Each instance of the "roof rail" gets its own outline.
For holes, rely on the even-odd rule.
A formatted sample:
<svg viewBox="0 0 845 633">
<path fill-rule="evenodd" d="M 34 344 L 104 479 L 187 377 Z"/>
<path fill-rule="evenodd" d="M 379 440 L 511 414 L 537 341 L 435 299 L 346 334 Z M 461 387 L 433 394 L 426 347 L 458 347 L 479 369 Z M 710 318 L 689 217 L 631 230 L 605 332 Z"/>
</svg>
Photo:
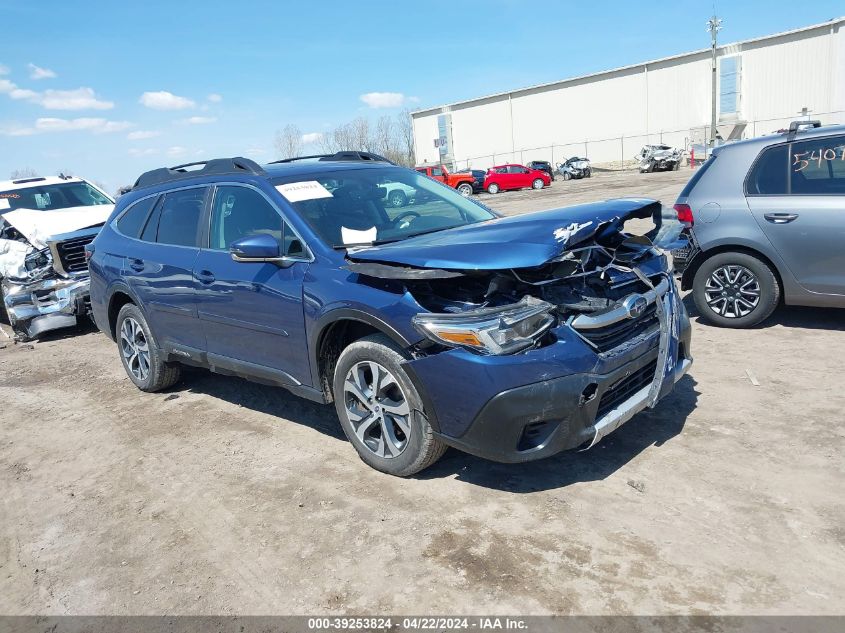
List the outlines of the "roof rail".
<svg viewBox="0 0 845 633">
<path fill-rule="evenodd" d="M 137 180 L 133 186 L 133 190 L 174 181 L 201 176 L 221 174 L 249 174 L 262 176 L 267 174 L 258 164 L 251 160 L 243 157 L 213 159 L 183 164 L 168 168 L 159 168 L 143 173 Z M 198 166 L 202 164 L 203 168 L 190 170 L 186 168 Z"/>
<path fill-rule="evenodd" d="M 30 177 L 28 178 L 18 179 L 12 181 L 12 184 L 22 184 L 34 182 L 43 181 L 47 179 L 44 177 Z"/>
<path fill-rule="evenodd" d="M 788 140 L 793 140 L 801 127 L 808 127 L 817 128 L 821 127 L 821 122 L 818 120 L 796 120 L 791 122 L 788 131 Z"/>
<path fill-rule="evenodd" d="M 313 159 L 321 161 L 367 161 L 384 162 L 390 164 L 395 164 L 394 162 L 380 155 L 364 151 L 345 150 L 339 151 L 333 154 L 322 154 L 294 157 L 273 161 L 269 164 L 289 163 L 297 161 Z"/>
</svg>

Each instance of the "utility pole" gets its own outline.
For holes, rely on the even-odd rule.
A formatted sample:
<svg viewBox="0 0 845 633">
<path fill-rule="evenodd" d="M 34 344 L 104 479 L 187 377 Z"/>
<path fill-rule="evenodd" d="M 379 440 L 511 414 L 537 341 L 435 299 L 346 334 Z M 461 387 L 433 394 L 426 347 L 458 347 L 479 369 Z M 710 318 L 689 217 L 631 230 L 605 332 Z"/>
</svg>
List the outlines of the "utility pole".
<svg viewBox="0 0 845 633">
<path fill-rule="evenodd" d="M 717 108 L 717 57 L 716 53 L 717 47 L 717 34 L 721 27 L 722 20 L 716 16 L 714 11 L 714 15 L 707 21 L 707 29 L 711 35 L 711 114 L 710 137 L 710 145 L 714 147 L 716 136 Z"/>
</svg>

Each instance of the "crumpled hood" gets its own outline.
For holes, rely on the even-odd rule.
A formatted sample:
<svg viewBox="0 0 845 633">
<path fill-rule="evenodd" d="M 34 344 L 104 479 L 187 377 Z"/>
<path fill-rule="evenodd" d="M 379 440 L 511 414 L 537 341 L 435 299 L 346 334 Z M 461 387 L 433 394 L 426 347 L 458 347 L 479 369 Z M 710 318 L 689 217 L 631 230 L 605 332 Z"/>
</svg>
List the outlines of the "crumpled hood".
<svg viewBox="0 0 845 633">
<path fill-rule="evenodd" d="M 22 234 L 35 248 L 40 249 L 46 248 L 49 237 L 83 229 L 98 225 L 104 224 L 114 209 L 114 205 L 92 205 L 53 210 L 18 209 L 4 213 L 0 217 Z"/>
<path fill-rule="evenodd" d="M 423 268 L 474 270 L 491 270 L 540 266 L 568 249 L 607 230 L 618 230 L 627 219 L 654 217 L 656 224 L 660 227 L 661 207 L 660 202 L 650 199 L 616 199 L 497 219 L 420 236 L 389 244 L 349 252 L 347 258 L 352 261 L 380 262 Z"/>
</svg>

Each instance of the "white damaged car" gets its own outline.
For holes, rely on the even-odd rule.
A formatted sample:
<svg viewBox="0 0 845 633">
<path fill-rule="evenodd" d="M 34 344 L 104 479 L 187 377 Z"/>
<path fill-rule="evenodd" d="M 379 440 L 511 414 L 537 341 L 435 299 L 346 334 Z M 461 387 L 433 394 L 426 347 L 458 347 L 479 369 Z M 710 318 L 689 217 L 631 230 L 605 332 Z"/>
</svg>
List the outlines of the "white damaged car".
<svg viewBox="0 0 845 633">
<path fill-rule="evenodd" d="M 59 176 L 27 178 L 0 182 L 0 303 L 18 339 L 23 340 L 34 338 L 47 331 L 75 325 L 78 319 L 89 314 L 89 279 L 85 248 L 94 238 L 113 210 L 114 200 L 96 186 L 80 178 Z"/>
</svg>

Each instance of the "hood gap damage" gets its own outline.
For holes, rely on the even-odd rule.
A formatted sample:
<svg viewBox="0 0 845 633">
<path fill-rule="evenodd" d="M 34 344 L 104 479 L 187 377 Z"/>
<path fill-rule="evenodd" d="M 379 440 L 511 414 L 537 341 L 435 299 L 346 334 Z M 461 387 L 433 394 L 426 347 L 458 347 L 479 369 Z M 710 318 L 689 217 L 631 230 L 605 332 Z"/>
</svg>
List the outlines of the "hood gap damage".
<svg viewBox="0 0 845 633">
<path fill-rule="evenodd" d="M 347 267 L 352 273 L 390 282 L 396 291 L 408 291 L 418 304 L 431 313 L 415 321 L 418 331 L 447 345 L 456 343 L 483 353 L 512 353 L 543 342 L 552 325 L 550 321 L 575 326 L 576 333 L 600 353 L 607 352 L 627 340 L 652 334 L 657 325 L 655 286 L 665 293 L 667 264 L 663 253 L 654 243 L 662 228 L 661 204 L 650 200 L 629 201 L 624 213 L 617 208 L 605 213 L 595 213 L 592 218 L 574 217 L 564 209 L 556 212 L 558 226 L 546 234 L 546 241 L 554 246 L 551 257 L 528 266 L 492 268 L 492 259 L 485 260 L 485 268 L 450 268 L 413 265 L 419 260 L 419 248 L 425 249 L 431 240 L 417 248 L 412 237 L 400 245 L 379 246 L 347 253 Z M 497 329 L 486 321 L 513 321 L 530 312 L 530 319 L 514 337 L 516 341 L 495 341 Z M 489 338 L 484 342 L 450 326 L 458 320 L 487 323 L 480 336 Z M 625 221 L 650 218 L 654 219 L 654 228 L 640 236 L 624 232 Z M 529 224 L 538 215 L 543 216 L 545 227 L 552 212 L 521 216 L 511 223 Z M 472 226 L 460 231 L 459 246 L 472 239 Z M 641 325 L 633 329 L 616 324 L 623 319 L 638 321 Z M 586 315 L 593 317 L 609 315 L 604 319 L 575 323 L 575 319 Z M 450 231 L 443 231 L 435 247 L 442 250 Z M 476 228 L 484 240 L 485 222 Z"/>
</svg>

